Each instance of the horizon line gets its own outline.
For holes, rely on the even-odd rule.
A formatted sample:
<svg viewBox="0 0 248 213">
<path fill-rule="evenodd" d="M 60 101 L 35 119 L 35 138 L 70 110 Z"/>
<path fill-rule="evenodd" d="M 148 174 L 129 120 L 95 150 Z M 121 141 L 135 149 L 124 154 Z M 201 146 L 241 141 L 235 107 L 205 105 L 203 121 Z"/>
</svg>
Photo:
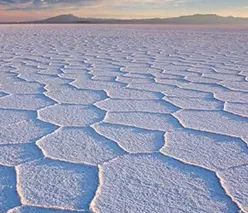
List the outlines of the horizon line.
<svg viewBox="0 0 248 213">
<path fill-rule="evenodd" d="M 183 17 L 198 16 L 214 16 L 226 18 L 231 18 L 244 19 L 248 19 L 248 15 L 247 17 L 242 17 L 230 15 L 227 16 L 219 15 L 215 13 L 196 13 L 184 15 L 177 16 L 163 17 L 156 17 L 138 18 L 120 18 L 96 17 L 89 17 L 91 16 L 86 17 L 82 17 L 75 15 L 71 13 L 64 13 L 66 14 L 62 14 L 48 17 L 40 19 L 33 20 L 27 21 L 2 21 L 0 22 L 1 24 L 6 23 L 18 23 L 16 24 L 23 23 L 30 23 L 35 22 L 44 21 L 48 19 L 54 18 L 62 16 L 73 16 L 77 18 L 83 19 L 87 19 L 110 20 L 120 20 L 127 21 L 138 20 L 136 21 L 143 20 L 152 20 L 157 19 L 159 20 L 177 18 Z"/>
</svg>

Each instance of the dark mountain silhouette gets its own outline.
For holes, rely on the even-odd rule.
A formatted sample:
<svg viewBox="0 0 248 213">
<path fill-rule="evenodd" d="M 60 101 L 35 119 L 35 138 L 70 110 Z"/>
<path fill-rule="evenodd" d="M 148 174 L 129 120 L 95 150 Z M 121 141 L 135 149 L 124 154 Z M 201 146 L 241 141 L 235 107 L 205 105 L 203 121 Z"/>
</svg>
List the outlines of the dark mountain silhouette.
<svg viewBox="0 0 248 213">
<path fill-rule="evenodd" d="M 199 14 L 169 18 L 163 18 L 141 19 L 112 19 L 90 18 L 80 18 L 70 14 L 66 14 L 68 15 L 61 15 L 43 20 L 28 22 L 21 22 L 21 24 L 26 23 L 62 23 L 89 23 L 93 24 L 97 23 L 118 24 L 167 24 L 190 25 L 248 25 L 248 18 L 244 18 L 232 17 L 233 16 L 226 17 L 220 16 L 213 14 Z"/>
<path fill-rule="evenodd" d="M 200 14 L 196 14 L 194 15 L 184 16 L 172 18 L 168 18 L 162 19 L 158 18 L 148 19 L 129 19 L 125 20 L 121 19 L 108 19 L 86 18 L 79 18 L 75 16 L 71 15 L 63 15 L 51 18 L 45 20 L 39 21 L 37 22 L 48 23 L 107 23 L 140 24 L 197 24 L 202 25 L 209 24 L 213 25 L 214 24 L 248 24 L 248 18 L 244 18 L 228 17 L 224 17 L 213 14 L 208 14 L 204 15 Z"/>
<path fill-rule="evenodd" d="M 164 19 L 164 22 L 168 24 L 212 24 L 210 25 L 217 24 L 248 24 L 248 18 L 239 18 L 230 16 L 228 17 L 224 17 L 213 14 L 201 15 L 203 14 L 194 14 L 196 15 L 186 16 L 180 16 L 182 17 Z"/>
<path fill-rule="evenodd" d="M 34 22 L 45 23 L 71 23 L 80 22 L 81 20 L 82 19 L 71 14 L 67 14 L 65 15 L 61 15 L 54 17 L 49 18 L 44 20 L 36 21 Z"/>
</svg>

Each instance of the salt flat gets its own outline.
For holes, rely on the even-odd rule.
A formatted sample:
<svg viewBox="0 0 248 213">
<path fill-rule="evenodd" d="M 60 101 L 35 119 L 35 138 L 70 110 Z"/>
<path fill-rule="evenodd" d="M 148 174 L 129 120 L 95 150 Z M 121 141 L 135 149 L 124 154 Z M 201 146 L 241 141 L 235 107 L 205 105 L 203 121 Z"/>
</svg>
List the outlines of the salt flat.
<svg viewBox="0 0 248 213">
<path fill-rule="evenodd" d="M 70 213 L 74 212 L 97 213 L 248 213 L 248 29 L 242 29 L 153 26 L 80 25 L 0 25 L 0 213 Z"/>
</svg>

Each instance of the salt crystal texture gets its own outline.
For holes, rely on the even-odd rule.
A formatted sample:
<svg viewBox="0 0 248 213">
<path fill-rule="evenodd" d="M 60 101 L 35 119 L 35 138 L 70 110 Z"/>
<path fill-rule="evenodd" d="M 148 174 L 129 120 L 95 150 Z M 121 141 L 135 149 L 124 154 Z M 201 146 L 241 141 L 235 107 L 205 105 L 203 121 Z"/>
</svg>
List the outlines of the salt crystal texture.
<svg viewBox="0 0 248 213">
<path fill-rule="evenodd" d="M 133 25 L 44 25 L 40 26 L 28 25 L 0 25 L 0 32 L 0 212 L 13 213 L 72 213 L 76 212 L 95 213 L 248 213 L 248 84 L 247 29 L 218 29 L 210 27 L 201 28 L 197 27 Z"/>
</svg>

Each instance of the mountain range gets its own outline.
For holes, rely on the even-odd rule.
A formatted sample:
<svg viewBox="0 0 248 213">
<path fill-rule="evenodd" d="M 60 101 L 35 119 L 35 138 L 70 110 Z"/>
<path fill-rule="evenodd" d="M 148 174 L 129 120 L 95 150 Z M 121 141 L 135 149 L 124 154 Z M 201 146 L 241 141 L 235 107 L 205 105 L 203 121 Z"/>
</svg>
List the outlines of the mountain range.
<svg viewBox="0 0 248 213">
<path fill-rule="evenodd" d="M 43 23 L 52 24 L 65 23 L 98 24 L 104 23 L 107 24 L 172 24 L 193 25 L 248 25 L 248 18 L 242 18 L 229 16 L 227 17 L 220 16 L 213 14 L 199 14 L 169 18 L 163 18 L 141 19 L 113 19 L 91 18 L 80 18 L 75 16 L 71 14 L 66 14 L 68 15 L 61 15 L 42 20 L 27 22 L 14 22 L 19 24 L 28 23 L 38 23 L 36 24 Z"/>
</svg>

